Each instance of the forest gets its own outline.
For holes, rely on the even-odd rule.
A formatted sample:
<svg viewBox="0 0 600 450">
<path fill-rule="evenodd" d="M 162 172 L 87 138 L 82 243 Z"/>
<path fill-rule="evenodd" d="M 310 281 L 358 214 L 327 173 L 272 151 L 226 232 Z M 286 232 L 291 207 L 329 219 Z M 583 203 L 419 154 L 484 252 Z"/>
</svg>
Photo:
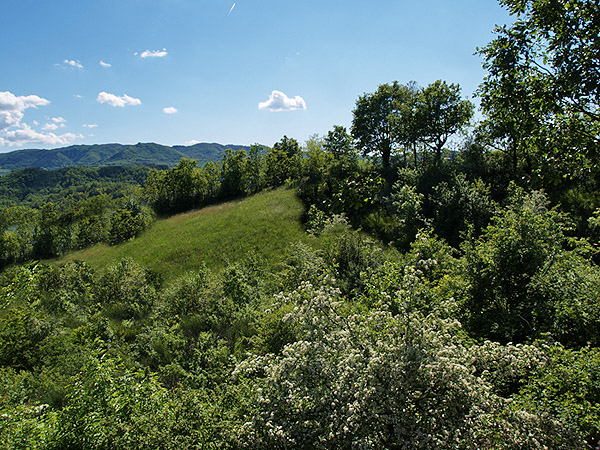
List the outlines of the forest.
<svg viewBox="0 0 600 450">
<path fill-rule="evenodd" d="M 303 144 L 285 135 L 275 145 L 226 150 L 218 163 L 183 158 L 171 168 L 64 169 L 58 172 L 14 171 L 11 184 L 0 185 L 0 329 L 0 446 L 7 449 L 533 449 L 597 449 L 600 442 L 600 5 L 595 1 L 500 0 L 515 18 L 512 24 L 496 28 L 494 40 L 478 50 L 487 73 L 478 91 L 482 119 L 475 122 L 475 104 L 462 96 L 460 85 L 441 80 L 426 85 L 391 81 L 357 97 L 350 129 L 337 125 L 324 136 L 314 135 Z M 274 256 L 261 253 L 261 245 L 216 267 L 197 255 L 198 269 L 167 276 L 128 256 L 98 269 L 92 259 L 64 259 L 74 250 L 144 243 L 143 237 L 164 220 L 182 221 L 195 210 L 215 215 L 226 206 L 276 194 L 281 216 L 290 198 L 301 201 L 303 239 L 284 243 L 287 250 Z M 279 237 L 254 230 L 253 239 L 272 241 Z M 32 186 L 42 172 L 53 182 Z M 223 243 L 236 224 L 223 225 Z"/>
</svg>

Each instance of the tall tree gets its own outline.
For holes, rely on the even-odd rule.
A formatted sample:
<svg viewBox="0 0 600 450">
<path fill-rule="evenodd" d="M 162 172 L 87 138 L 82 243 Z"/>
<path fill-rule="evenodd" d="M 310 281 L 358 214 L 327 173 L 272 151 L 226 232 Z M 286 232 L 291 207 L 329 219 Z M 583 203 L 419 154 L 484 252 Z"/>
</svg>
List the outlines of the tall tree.
<svg viewBox="0 0 600 450">
<path fill-rule="evenodd" d="M 474 106 L 472 102 L 462 99 L 460 95 L 460 86 L 456 84 L 448 84 L 444 81 L 438 80 L 422 90 L 417 97 L 416 112 L 417 129 L 423 142 L 435 152 L 436 163 L 441 160 L 442 151 L 450 136 L 458 132 L 468 124 L 473 114 Z"/>
<path fill-rule="evenodd" d="M 389 118 L 393 126 L 392 132 L 395 140 L 404 148 L 404 161 L 406 164 L 406 149 L 412 149 L 414 160 L 413 162 L 415 167 L 417 166 L 417 146 L 421 139 L 422 131 L 416 112 L 416 108 L 417 102 L 421 89 L 416 82 L 412 81 L 405 85 L 401 85 L 394 101 L 394 113 Z"/>
<path fill-rule="evenodd" d="M 295 139 L 284 136 L 279 142 L 275 143 L 272 149 L 267 153 L 265 161 L 265 172 L 266 184 L 271 187 L 282 185 L 288 179 L 295 179 L 300 176 L 301 166 L 301 149 L 299 143 Z"/>
<path fill-rule="evenodd" d="M 381 84 L 375 93 L 366 93 L 357 99 L 353 115 L 351 135 L 356 139 L 358 147 L 365 155 L 375 152 L 381 156 L 381 161 L 384 168 L 389 168 L 392 153 L 398 145 L 394 138 L 392 118 L 396 113 L 396 105 L 395 100 L 400 96 L 401 85 L 395 80 L 392 84 Z"/>
<path fill-rule="evenodd" d="M 600 133 L 600 5 L 597 0 L 499 0 L 516 19 L 513 24 L 495 28 L 496 38 L 485 47 L 479 50 L 488 73 L 479 91 L 482 99 L 482 108 L 487 117 L 485 127 L 492 141 L 511 155 L 514 173 L 521 164 L 529 172 L 538 169 L 568 175 L 572 175 L 595 164 L 599 149 Z"/>
</svg>

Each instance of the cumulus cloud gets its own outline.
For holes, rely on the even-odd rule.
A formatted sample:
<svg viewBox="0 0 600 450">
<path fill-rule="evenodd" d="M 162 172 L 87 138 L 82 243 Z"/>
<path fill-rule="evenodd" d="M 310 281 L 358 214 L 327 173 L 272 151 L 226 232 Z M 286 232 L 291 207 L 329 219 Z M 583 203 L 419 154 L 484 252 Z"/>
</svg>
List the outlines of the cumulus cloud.
<svg viewBox="0 0 600 450">
<path fill-rule="evenodd" d="M 174 107 L 166 107 L 162 109 L 165 114 L 174 114 L 178 112 L 178 110 Z"/>
<path fill-rule="evenodd" d="M 30 125 L 22 122 L 25 110 L 29 108 L 35 108 L 48 105 L 50 101 L 35 95 L 17 96 L 8 91 L 4 92 L 0 92 L 0 146 L 20 146 L 28 144 L 61 145 L 66 145 L 83 136 L 70 133 L 59 135 L 52 133 L 45 133 L 34 130 Z M 42 127 L 42 131 L 55 130 L 59 128 L 65 127 L 66 120 L 61 117 L 54 117 Z M 38 121 L 33 121 L 34 126 L 38 125 Z"/>
<path fill-rule="evenodd" d="M 84 68 L 82 64 L 78 61 L 65 59 L 63 62 L 63 64 L 67 65 L 73 68 L 82 69 Z"/>
<path fill-rule="evenodd" d="M 101 60 L 99 64 L 103 67 L 105 68 L 109 68 L 112 67 L 112 64 L 105 62 Z"/>
<path fill-rule="evenodd" d="M 16 96 L 10 92 L 6 91 L 4 92 L 0 92 L 0 132 L 14 126 L 19 126 L 24 115 L 24 111 L 29 108 L 35 108 L 38 106 L 46 106 L 51 102 L 36 95 L 22 96 Z"/>
<path fill-rule="evenodd" d="M 202 142 L 203 141 L 195 140 L 191 140 L 186 142 L 185 143 L 186 146 L 190 146 L 198 144 Z"/>
<path fill-rule="evenodd" d="M 156 51 L 146 50 L 144 51 L 140 54 L 141 58 L 161 58 L 167 56 L 168 53 L 164 47 L 162 50 L 154 50 Z M 137 55 L 137 53 L 134 54 Z"/>
<path fill-rule="evenodd" d="M 120 96 L 105 92 L 100 92 L 97 97 L 97 103 L 106 103 L 114 107 L 123 107 L 127 105 L 141 105 L 141 99 L 131 97 L 125 94 Z"/>
<path fill-rule="evenodd" d="M 95 128 L 99 126 L 96 124 L 83 124 L 82 127 L 92 129 L 90 128 Z"/>
<path fill-rule="evenodd" d="M 22 124 L 19 129 L 8 131 L 4 133 L 0 136 L 0 145 L 7 146 L 20 146 L 34 143 L 48 145 L 65 145 L 69 144 L 78 138 L 82 138 L 82 135 L 76 135 L 72 133 L 66 133 L 61 135 L 57 135 L 53 133 L 41 133 L 34 130 L 27 124 Z"/>
<path fill-rule="evenodd" d="M 284 92 L 273 90 L 268 100 L 264 102 L 260 102 L 258 105 L 258 109 L 263 109 L 275 112 L 298 110 L 306 110 L 306 105 L 305 101 L 301 96 L 296 96 L 293 98 L 289 98 Z"/>
<path fill-rule="evenodd" d="M 51 122 L 47 123 L 46 124 L 42 126 L 42 130 L 56 130 L 59 128 L 64 128 L 66 123 L 65 119 L 61 117 L 56 117 L 51 119 Z M 35 121 L 34 124 L 35 126 Z"/>
</svg>

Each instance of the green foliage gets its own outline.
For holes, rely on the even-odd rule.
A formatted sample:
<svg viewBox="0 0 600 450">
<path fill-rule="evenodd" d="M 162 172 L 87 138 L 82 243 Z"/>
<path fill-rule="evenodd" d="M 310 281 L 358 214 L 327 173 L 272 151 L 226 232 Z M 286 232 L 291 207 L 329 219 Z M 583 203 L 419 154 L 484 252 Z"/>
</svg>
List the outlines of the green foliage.
<svg viewBox="0 0 600 450">
<path fill-rule="evenodd" d="M 232 300 L 236 305 L 240 306 L 251 303 L 256 304 L 266 292 L 267 286 L 265 285 L 267 280 L 267 274 L 265 268 L 265 262 L 261 258 L 254 254 L 250 254 L 241 260 L 226 267 L 223 273 L 223 289 L 225 296 Z"/>
<path fill-rule="evenodd" d="M 273 148 L 268 151 L 265 157 L 265 184 L 269 187 L 275 187 L 283 185 L 288 180 L 293 180 L 299 178 L 301 171 L 301 150 L 299 144 L 295 139 L 284 136 L 280 141 L 274 144 Z"/>
<path fill-rule="evenodd" d="M 142 205 L 133 197 L 129 197 L 125 203 L 119 208 L 114 211 L 110 217 L 108 236 L 108 242 L 114 245 L 134 238 L 143 232 L 153 221 L 153 216 L 151 211 L 146 207 Z"/>
<path fill-rule="evenodd" d="M 555 346 L 550 349 L 547 363 L 537 367 L 529 383 L 522 388 L 517 398 L 517 403 L 533 411 L 551 415 L 563 423 L 571 425 L 579 429 L 579 440 L 589 448 L 595 447 L 600 440 L 600 354 L 598 348 L 584 348 L 576 351 L 566 349 L 560 346 Z"/>
<path fill-rule="evenodd" d="M 378 153 L 384 168 L 389 168 L 391 155 L 397 144 L 394 139 L 394 134 L 391 119 L 396 113 L 396 102 L 403 97 L 406 89 L 397 82 L 380 85 L 375 93 L 365 94 L 357 99 L 355 108 L 353 112 L 352 135 L 357 142 L 357 146 L 365 155 L 374 152 Z"/>
<path fill-rule="evenodd" d="M 416 191 L 416 187 L 398 182 L 392 187 L 392 191 L 389 200 L 392 205 L 392 213 L 397 222 L 396 245 L 402 248 L 406 248 L 409 243 L 413 241 L 419 229 L 423 227 L 425 223 L 422 209 L 423 207 L 424 196 Z"/>
<path fill-rule="evenodd" d="M 88 314 L 88 308 L 93 305 L 94 273 L 90 266 L 82 262 L 72 262 L 59 267 L 49 266 L 41 267 L 36 278 L 35 287 L 39 297 L 39 304 L 47 313 L 63 318 L 82 319 Z"/>
<path fill-rule="evenodd" d="M 77 201 L 88 198 L 93 198 L 104 193 L 111 198 L 117 198 L 126 187 L 143 183 L 151 169 L 143 166 L 137 167 L 120 167 L 116 166 L 95 168 L 73 167 L 49 171 L 36 168 L 30 168 L 14 170 L 7 175 L 0 178 L 0 206 L 17 205 L 38 208 L 49 202 L 65 207 L 71 199 Z"/>
<path fill-rule="evenodd" d="M 517 177 L 521 168 L 527 173 L 538 171 L 550 181 L 563 177 L 577 177 L 593 167 L 597 159 L 600 118 L 598 109 L 600 102 L 599 80 L 598 38 L 600 27 L 597 20 L 600 10 L 597 2 L 592 0 L 580 0 L 565 2 L 534 0 L 501 0 L 502 4 L 516 17 L 510 26 L 497 27 L 496 38 L 480 51 L 488 73 L 480 89 L 483 111 L 487 116 L 485 132 L 496 147 L 506 152 L 511 161 L 513 176 Z"/>
<path fill-rule="evenodd" d="M 128 370 L 121 362 L 101 353 L 91 357 L 73 384 L 65 406 L 57 415 L 57 428 L 55 448 L 74 449 L 100 449 L 119 448 L 144 449 L 153 446 L 159 448 L 174 448 L 171 443 L 170 428 L 176 420 L 165 389 L 161 387 L 155 377 L 144 372 Z"/>
<path fill-rule="evenodd" d="M 376 269 L 383 261 L 382 249 L 375 241 L 361 233 L 347 229 L 339 236 L 333 236 L 329 241 L 325 253 L 325 259 L 332 266 L 334 276 L 342 291 L 346 294 L 360 291 L 363 286 L 363 282 L 361 278 L 361 273 L 365 272 L 369 269 Z"/>
<path fill-rule="evenodd" d="M 435 162 L 441 161 L 442 151 L 449 138 L 467 125 L 473 114 L 474 105 L 469 101 L 460 99 L 460 86 L 439 80 L 424 88 L 419 88 L 413 81 L 407 85 L 401 85 L 396 81 L 391 84 L 380 85 L 376 93 L 365 94 L 358 99 L 353 114 L 352 134 L 365 155 L 375 152 L 379 155 L 384 169 L 389 169 L 392 153 L 400 147 L 412 148 L 414 155 L 413 165 L 417 165 L 417 143 L 425 144 L 435 151 Z M 406 153 L 403 162 L 407 164 Z"/>
<path fill-rule="evenodd" d="M 223 197 L 227 199 L 240 197 L 244 195 L 249 191 L 248 184 L 249 171 L 247 153 L 243 150 L 232 151 L 228 149 L 223 156 L 221 168 L 221 188 Z"/>
<path fill-rule="evenodd" d="M 21 206 L 9 207 L 0 209 L 0 229 L 2 234 L 0 236 L 0 261 L 3 266 L 20 261 L 24 260 L 32 255 L 34 250 L 33 245 L 36 225 L 39 220 L 39 211 Z"/>
<path fill-rule="evenodd" d="M 40 344 L 52 333 L 52 326 L 45 320 L 28 307 L 19 307 L 10 309 L 0 319 L 0 366 L 5 367 L 11 367 L 17 370 L 31 370 L 40 364 L 43 356 L 40 351 Z"/>
<path fill-rule="evenodd" d="M 364 314 L 346 314 L 335 291 L 304 284 L 287 298 L 297 306 L 286 318 L 297 326 L 299 340 L 285 346 L 280 355 L 255 356 L 239 364 L 235 374 L 254 379 L 254 407 L 256 411 L 238 431 L 243 448 L 415 448 L 530 448 L 584 448 L 572 435 L 571 430 L 544 416 L 512 411 L 509 403 L 492 393 L 488 381 L 469 370 L 475 353 L 456 339 L 458 325 L 454 322 L 416 315 L 393 316 L 381 311 Z"/>
<path fill-rule="evenodd" d="M 460 99 L 460 87 L 457 83 L 448 85 L 445 81 L 438 80 L 419 92 L 415 112 L 418 129 L 417 134 L 423 142 L 435 151 L 435 158 L 437 162 L 441 161 L 442 150 L 450 137 L 464 128 L 469 122 L 473 115 L 474 105 L 468 100 Z"/>
<path fill-rule="evenodd" d="M 150 174 L 144 187 L 144 196 L 158 214 L 173 214 L 198 207 L 210 198 L 209 193 L 211 189 L 218 189 L 208 181 L 212 174 L 213 165 L 201 169 L 197 167 L 197 161 L 182 158 L 174 168 L 163 171 L 156 171 Z"/>
<path fill-rule="evenodd" d="M 148 270 L 143 268 L 131 259 L 124 259 L 107 269 L 106 273 L 101 277 L 96 286 L 95 299 L 101 307 L 105 308 L 108 316 L 117 319 L 142 319 L 149 313 L 156 299 L 156 290 L 158 286 L 153 283 L 157 280 Z"/>
<path fill-rule="evenodd" d="M 469 231 L 477 235 L 487 226 L 495 211 L 495 205 L 489 195 L 489 187 L 485 185 L 480 178 L 470 184 L 462 173 L 454 176 L 450 182 L 442 182 L 434 187 L 430 201 L 433 211 L 433 226 L 437 234 L 444 238 L 452 245 L 457 247 L 462 239 L 462 235 Z"/>
<path fill-rule="evenodd" d="M 539 337 L 548 331 L 567 344 L 582 344 L 587 339 L 597 340 L 593 337 L 598 325 L 598 268 L 585 261 L 573 250 L 567 250 L 566 226 L 564 217 L 558 211 L 547 209 L 547 200 L 542 193 L 536 192 L 526 195 L 517 190 L 513 196 L 511 204 L 492 219 L 492 223 L 484 231 L 480 239 L 473 244 L 465 245 L 465 251 L 470 287 L 466 304 L 468 329 L 477 336 L 507 342 L 521 342 Z M 573 328 L 583 331 L 571 334 Z"/>
</svg>

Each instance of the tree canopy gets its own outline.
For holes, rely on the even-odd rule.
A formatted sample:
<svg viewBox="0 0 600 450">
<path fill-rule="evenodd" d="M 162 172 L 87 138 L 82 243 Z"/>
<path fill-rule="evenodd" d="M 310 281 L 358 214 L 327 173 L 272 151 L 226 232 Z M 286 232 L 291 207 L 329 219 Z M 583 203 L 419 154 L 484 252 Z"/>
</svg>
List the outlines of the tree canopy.
<svg viewBox="0 0 600 450">
<path fill-rule="evenodd" d="M 510 155 L 514 173 L 521 167 L 527 172 L 556 172 L 560 175 L 571 176 L 596 165 L 600 138 L 600 44 L 600 6 L 596 0 L 553 1 L 541 0 L 503 0 L 499 2 L 517 17 L 514 24 L 495 28 L 496 38 L 480 50 L 488 74 L 480 88 L 482 110 L 486 116 L 485 127 L 490 142 Z"/>
</svg>

